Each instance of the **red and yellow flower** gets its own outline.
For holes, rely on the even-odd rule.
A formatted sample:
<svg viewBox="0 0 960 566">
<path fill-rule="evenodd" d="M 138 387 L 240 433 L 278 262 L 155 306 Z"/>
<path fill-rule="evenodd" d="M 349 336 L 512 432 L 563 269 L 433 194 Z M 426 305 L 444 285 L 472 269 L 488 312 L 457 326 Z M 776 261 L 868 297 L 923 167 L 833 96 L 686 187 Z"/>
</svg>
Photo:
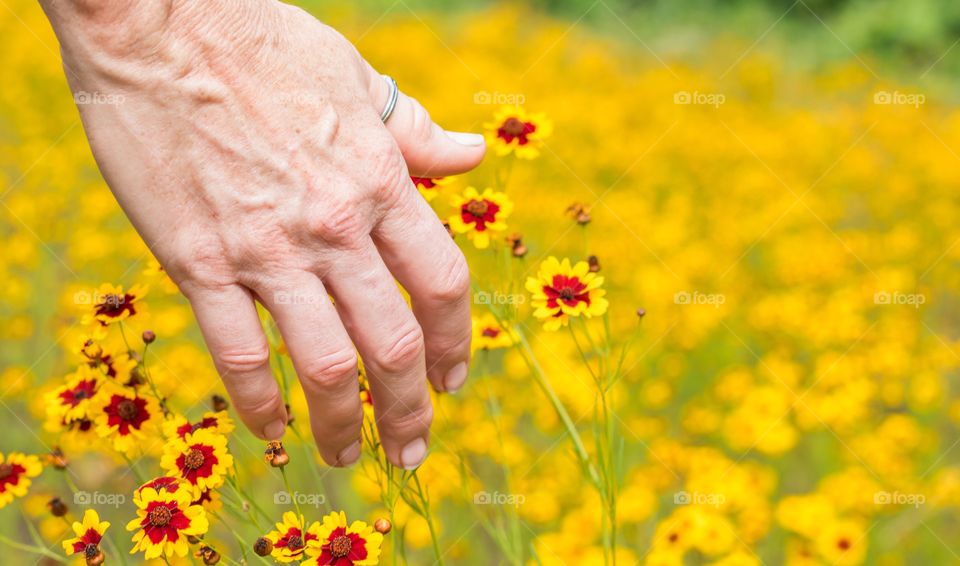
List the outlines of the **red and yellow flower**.
<svg viewBox="0 0 960 566">
<path fill-rule="evenodd" d="M 583 316 L 587 318 L 605 313 L 609 302 L 604 298 L 605 292 L 601 287 L 604 278 L 590 272 L 588 263 L 583 260 L 571 266 L 570 260 L 565 258 L 561 261 L 552 256 L 541 264 L 537 276 L 526 279 L 526 288 L 532 295 L 532 305 L 535 309 L 534 316 L 543 321 L 545 330 L 556 330 L 568 324 L 569 316 Z"/>
<path fill-rule="evenodd" d="M 104 378 L 103 374 L 87 365 L 81 365 L 76 372 L 67 375 L 65 384 L 46 395 L 47 417 L 59 420 L 64 424 L 88 418 L 92 413 L 94 406 L 94 399 Z"/>
<path fill-rule="evenodd" d="M 163 430 L 166 437 L 171 438 L 178 437 L 184 440 L 188 434 L 201 430 L 211 430 L 220 434 L 226 435 L 233 431 L 235 427 L 233 422 L 226 411 L 219 411 L 217 412 L 206 412 L 201 419 L 195 422 L 191 423 L 184 416 L 179 415 L 167 420 L 163 424 Z"/>
<path fill-rule="evenodd" d="M 534 159 L 539 155 L 544 139 L 550 136 L 553 130 L 553 126 L 543 113 L 529 113 L 519 106 L 503 106 L 495 114 L 492 122 L 484 124 L 488 144 L 500 157 L 513 153 L 519 158 L 528 159 Z"/>
<path fill-rule="evenodd" d="M 307 556 L 312 556 L 308 553 L 308 547 L 317 550 L 311 543 L 318 541 L 320 525 L 318 522 L 314 522 L 304 530 L 305 521 L 302 515 L 298 518 L 295 513 L 287 511 L 283 514 L 282 522 L 276 523 L 276 530 L 272 531 L 265 536 L 273 545 L 272 555 L 275 560 L 285 563 L 301 560 Z"/>
<path fill-rule="evenodd" d="M 16 497 L 21 497 L 25 496 L 32 482 L 30 478 L 38 476 L 42 471 L 42 463 L 38 457 L 17 452 L 11 452 L 5 456 L 0 452 L 0 508 L 4 507 Z"/>
<path fill-rule="evenodd" d="M 160 462 L 161 467 L 171 476 L 181 478 L 191 486 L 193 498 L 198 499 L 206 491 L 220 487 L 231 472 L 233 465 L 233 457 L 228 453 L 226 437 L 210 429 L 201 429 L 187 434 L 184 438 L 176 437 L 170 439 L 164 447 L 164 452 Z"/>
<path fill-rule="evenodd" d="M 472 329 L 473 335 L 471 344 L 474 351 L 481 350 L 488 350 L 508 348 L 517 342 L 517 337 L 514 331 L 508 328 L 503 328 L 496 318 L 490 313 L 485 313 L 482 315 L 473 317 L 472 322 Z"/>
<path fill-rule="evenodd" d="M 355 521 L 348 526 L 344 511 L 330 513 L 324 518 L 316 540 L 311 541 L 309 554 L 312 558 L 304 564 L 320 566 L 368 566 L 378 564 L 383 539 L 383 535 L 370 526 L 361 521 Z"/>
<path fill-rule="evenodd" d="M 99 398 L 99 408 L 95 418 L 97 435 L 111 439 L 115 450 L 130 456 L 138 454 L 155 440 L 159 423 L 162 418 L 162 411 L 157 400 L 150 396 L 142 395 L 131 389 L 105 384 Z"/>
<path fill-rule="evenodd" d="M 440 192 L 440 188 L 451 183 L 453 179 L 449 177 L 442 177 L 432 178 L 411 176 L 411 180 L 417 188 L 421 195 L 430 203 Z"/>
<path fill-rule="evenodd" d="M 144 552 L 146 559 L 150 560 L 164 555 L 168 557 L 175 555 L 184 557 L 189 549 L 188 536 L 198 537 L 207 532 L 209 525 L 204 509 L 198 505 L 193 505 L 190 490 L 184 489 L 169 490 L 163 489 L 159 491 L 150 487 L 143 487 L 135 500 L 138 516 L 127 524 L 127 530 L 136 531 L 133 537 L 134 546 L 130 553 Z"/>
<path fill-rule="evenodd" d="M 105 326 L 122 321 L 145 312 L 145 303 L 139 302 L 146 295 L 147 289 L 140 285 L 135 285 L 125 292 L 122 286 L 115 286 L 105 282 L 95 291 L 91 294 L 81 294 L 84 299 L 89 298 L 89 309 L 82 319 L 83 325 L 97 324 L 101 326 Z"/>
<path fill-rule="evenodd" d="M 141 485 L 138 489 L 134 491 L 133 498 L 135 504 L 141 499 L 141 493 L 147 489 L 151 489 L 157 492 L 169 492 L 174 493 L 184 485 L 184 481 L 176 477 L 170 476 L 159 476 Z"/>
<path fill-rule="evenodd" d="M 72 528 L 76 537 L 63 541 L 62 545 L 66 554 L 70 555 L 82 553 L 89 563 L 101 555 L 100 544 L 104 534 L 111 524 L 105 521 L 101 521 L 96 511 L 92 509 L 87 509 L 84 514 L 82 522 L 72 522 Z"/>
<path fill-rule="evenodd" d="M 480 193 L 473 187 L 468 187 L 462 195 L 455 196 L 451 201 L 452 206 L 456 209 L 456 213 L 450 216 L 449 221 L 450 228 L 456 233 L 466 233 L 477 248 L 482 249 L 487 248 L 490 243 L 490 232 L 503 232 L 507 227 L 505 220 L 512 212 L 513 204 L 506 194 L 501 192 L 495 192 L 489 188 Z"/>
</svg>

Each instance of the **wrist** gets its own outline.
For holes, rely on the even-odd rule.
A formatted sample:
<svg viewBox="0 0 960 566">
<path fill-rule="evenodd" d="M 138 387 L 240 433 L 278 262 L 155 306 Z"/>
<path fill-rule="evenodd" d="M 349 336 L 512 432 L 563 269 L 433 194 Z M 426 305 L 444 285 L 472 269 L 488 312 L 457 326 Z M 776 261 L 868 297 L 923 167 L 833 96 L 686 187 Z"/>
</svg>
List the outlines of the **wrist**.
<svg viewBox="0 0 960 566">
<path fill-rule="evenodd" d="M 270 34 L 276 35 L 276 27 L 270 27 L 270 20 L 276 20 L 273 0 L 41 0 L 41 4 L 58 37 L 65 65 L 72 69 L 101 74 L 113 78 L 121 78 L 127 68 L 133 71 L 138 64 L 159 65 L 167 63 L 188 64 L 202 55 L 205 59 L 223 52 L 243 55 L 243 50 L 253 49 L 264 43 Z"/>
</svg>

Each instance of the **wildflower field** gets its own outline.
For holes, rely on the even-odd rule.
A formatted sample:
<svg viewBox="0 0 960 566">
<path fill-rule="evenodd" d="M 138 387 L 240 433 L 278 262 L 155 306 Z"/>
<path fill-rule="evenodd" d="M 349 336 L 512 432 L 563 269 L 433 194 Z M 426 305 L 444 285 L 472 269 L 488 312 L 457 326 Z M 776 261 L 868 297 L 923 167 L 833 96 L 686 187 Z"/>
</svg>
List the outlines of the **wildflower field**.
<svg viewBox="0 0 960 566">
<path fill-rule="evenodd" d="M 313 449 L 305 402 L 279 333 L 263 311 L 274 371 L 293 418 L 283 442 L 264 444 L 238 423 L 186 302 L 134 232 L 97 171 L 59 61 L 55 36 L 33 0 L 3 0 L 0 18 L 0 485 L 2 564 L 533 564 L 766 565 L 945 564 L 960 562 L 960 386 L 960 270 L 960 118 L 949 95 L 957 51 L 917 63 L 916 73 L 850 46 L 823 21 L 811 24 L 834 55 L 795 57 L 777 44 L 776 17 L 757 29 L 718 31 L 685 51 L 682 36 L 638 34 L 630 21 L 603 1 L 585 7 L 588 22 L 504 3 L 474 11 L 413 10 L 404 3 L 323 3 L 308 7 L 351 39 L 370 62 L 393 77 L 447 128 L 486 133 L 489 153 L 481 168 L 462 177 L 414 180 L 469 259 L 474 285 L 474 355 L 468 384 L 455 395 L 435 394 L 430 457 L 414 472 L 393 467 L 380 452 L 362 363 L 357 384 L 365 409 L 363 458 L 350 469 L 327 468 Z"/>
</svg>

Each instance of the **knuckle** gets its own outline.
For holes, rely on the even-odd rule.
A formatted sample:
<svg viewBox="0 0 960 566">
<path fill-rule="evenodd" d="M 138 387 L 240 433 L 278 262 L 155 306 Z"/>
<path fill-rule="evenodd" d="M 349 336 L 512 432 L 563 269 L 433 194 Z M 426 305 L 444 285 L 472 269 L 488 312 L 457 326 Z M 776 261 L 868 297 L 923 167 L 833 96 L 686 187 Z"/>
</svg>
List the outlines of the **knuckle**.
<svg viewBox="0 0 960 566">
<path fill-rule="evenodd" d="M 268 365 L 270 352 L 266 342 L 258 345 L 239 348 L 218 352 L 215 356 L 217 366 L 226 374 L 239 374 L 246 373 L 260 369 Z"/>
<path fill-rule="evenodd" d="M 231 283 L 229 275 L 232 270 L 224 252 L 223 246 L 211 241 L 200 241 L 177 247 L 177 252 L 170 255 L 164 263 L 164 267 L 171 278 L 187 294 L 191 288 L 211 289 L 223 286 Z"/>
<path fill-rule="evenodd" d="M 423 435 L 423 431 L 430 429 L 433 419 L 433 407 L 428 398 L 413 409 L 399 404 L 392 410 L 378 418 L 378 427 L 388 430 L 391 436 L 398 438 L 406 438 Z"/>
<path fill-rule="evenodd" d="M 340 387 L 346 383 L 357 379 L 358 358 L 355 351 L 346 348 L 312 360 L 303 367 L 301 376 L 305 386 L 315 390 L 328 390 Z"/>
<path fill-rule="evenodd" d="M 231 399 L 237 412 L 253 430 L 257 423 L 247 422 L 263 417 L 267 417 L 279 412 L 279 409 L 283 407 L 283 402 L 279 390 L 272 388 L 272 390 L 263 395 L 251 396 L 235 396 Z"/>
<path fill-rule="evenodd" d="M 468 264 L 462 253 L 457 250 L 449 267 L 443 270 L 441 277 L 431 289 L 431 296 L 434 301 L 446 303 L 461 301 L 469 294 L 471 282 Z"/>
<path fill-rule="evenodd" d="M 418 324 L 414 323 L 398 333 L 398 339 L 390 341 L 391 346 L 373 353 L 372 360 L 377 368 L 382 372 L 390 374 L 403 372 L 418 363 L 422 358 L 424 350 L 424 340 L 422 330 Z"/>
<path fill-rule="evenodd" d="M 384 187 L 391 187 L 398 184 L 407 177 L 407 166 L 393 141 L 388 140 L 373 143 L 369 153 L 370 177 L 376 184 L 376 189 L 380 190 Z"/>
<path fill-rule="evenodd" d="M 411 99 L 412 110 L 411 115 L 411 122 L 409 126 L 409 130 L 412 136 L 418 140 L 425 141 L 431 138 L 434 132 L 434 126 L 433 121 L 428 111 L 416 99 Z"/>
<path fill-rule="evenodd" d="M 344 197 L 326 202 L 323 210 L 314 212 L 308 222 L 308 231 L 311 236 L 319 239 L 333 246 L 339 247 L 358 241 L 367 230 L 365 217 L 362 204 L 355 197 Z"/>
</svg>

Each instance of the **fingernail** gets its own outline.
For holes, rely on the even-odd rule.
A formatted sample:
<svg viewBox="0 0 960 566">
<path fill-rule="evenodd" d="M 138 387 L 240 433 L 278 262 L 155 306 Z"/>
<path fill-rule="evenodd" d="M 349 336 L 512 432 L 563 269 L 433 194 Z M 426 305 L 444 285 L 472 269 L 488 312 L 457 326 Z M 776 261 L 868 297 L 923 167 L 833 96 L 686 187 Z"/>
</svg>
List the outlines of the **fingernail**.
<svg viewBox="0 0 960 566">
<path fill-rule="evenodd" d="M 466 380 L 468 373 L 467 365 L 465 362 L 461 362 L 449 370 L 446 374 L 443 381 L 445 391 L 449 393 L 456 393 L 462 387 Z"/>
<path fill-rule="evenodd" d="M 361 457 L 361 445 L 359 441 L 356 441 L 348 447 L 342 450 L 337 457 L 338 464 L 342 466 L 349 466 L 355 463 Z"/>
<path fill-rule="evenodd" d="M 446 135 L 458 144 L 466 146 L 479 146 L 484 144 L 485 140 L 483 135 L 474 133 L 455 132 L 447 131 Z"/>
<path fill-rule="evenodd" d="M 264 427 L 263 432 L 265 437 L 269 440 L 278 440 L 283 437 L 285 430 L 285 422 L 282 420 L 277 420 Z"/>
<path fill-rule="evenodd" d="M 407 444 L 401 451 L 400 458 L 401 466 L 407 470 L 414 470 L 422 463 L 426 456 L 427 445 L 423 438 L 418 438 Z"/>
</svg>

